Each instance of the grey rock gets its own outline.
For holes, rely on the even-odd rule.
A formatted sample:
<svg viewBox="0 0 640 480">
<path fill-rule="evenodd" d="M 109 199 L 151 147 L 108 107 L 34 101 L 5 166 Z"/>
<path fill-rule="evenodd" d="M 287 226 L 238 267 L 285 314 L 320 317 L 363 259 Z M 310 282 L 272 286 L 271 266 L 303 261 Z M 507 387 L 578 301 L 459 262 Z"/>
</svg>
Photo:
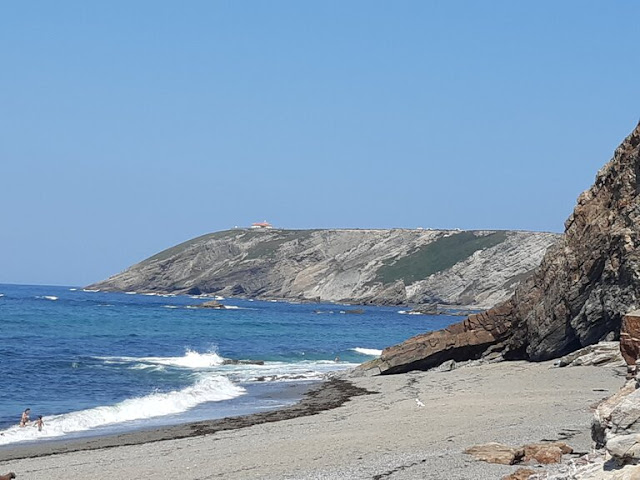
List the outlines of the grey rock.
<svg viewBox="0 0 640 480">
<path fill-rule="evenodd" d="M 562 357 L 554 364 L 559 367 L 592 366 L 624 367 L 626 364 L 620 352 L 620 346 L 619 342 L 599 342 L 599 343 L 585 347 Z"/>
<path fill-rule="evenodd" d="M 608 453 L 613 457 L 618 459 L 623 462 L 627 462 L 636 460 L 640 460 L 640 434 L 629 434 L 627 435 L 618 435 L 607 441 L 606 448 Z"/>
<path fill-rule="evenodd" d="M 444 362 L 438 366 L 433 369 L 433 370 L 443 372 L 445 372 L 453 370 L 457 367 L 456 362 L 453 360 L 449 360 L 445 362 Z"/>
</svg>

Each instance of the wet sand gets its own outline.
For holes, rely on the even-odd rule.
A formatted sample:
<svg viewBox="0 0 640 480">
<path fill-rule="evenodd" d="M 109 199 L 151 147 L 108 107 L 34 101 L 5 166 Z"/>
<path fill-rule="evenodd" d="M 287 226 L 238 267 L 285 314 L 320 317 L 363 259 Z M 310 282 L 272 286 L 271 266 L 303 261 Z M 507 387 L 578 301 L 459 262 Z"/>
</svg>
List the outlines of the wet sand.
<svg viewBox="0 0 640 480">
<path fill-rule="evenodd" d="M 195 479 L 408 479 L 493 480 L 514 471 L 517 467 L 488 464 L 474 460 L 461 452 L 468 446 L 494 441 L 516 445 L 537 441 L 564 439 L 578 451 L 588 451 L 590 447 L 591 406 L 617 390 L 624 382 L 621 372 L 608 367 L 552 368 L 552 363 L 506 362 L 458 369 L 450 372 L 422 372 L 382 377 L 333 379 L 308 394 L 299 404 L 271 412 L 79 441 L 45 443 L 0 451 L 0 474 L 13 470 L 21 478 L 39 480 L 58 478 L 83 480 L 112 478 L 125 479 L 166 478 Z"/>
</svg>

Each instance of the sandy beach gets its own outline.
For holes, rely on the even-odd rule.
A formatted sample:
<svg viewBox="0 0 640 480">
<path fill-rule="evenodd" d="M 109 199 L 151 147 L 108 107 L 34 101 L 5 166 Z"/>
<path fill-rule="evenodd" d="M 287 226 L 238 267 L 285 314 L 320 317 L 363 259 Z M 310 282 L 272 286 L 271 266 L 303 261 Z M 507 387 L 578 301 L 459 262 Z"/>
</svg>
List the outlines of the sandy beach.
<svg viewBox="0 0 640 480">
<path fill-rule="evenodd" d="M 563 439 L 579 452 L 588 452 L 591 444 L 589 431 L 593 404 L 617 391 L 623 383 L 621 372 L 609 367 L 553 368 L 553 363 L 506 362 L 457 369 L 449 372 L 420 372 L 391 376 L 337 379 L 314 391 L 299 404 L 279 411 L 116 436 L 64 443 L 46 443 L 0 450 L 0 473 L 15 471 L 18 479 L 47 480 L 57 478 L 85 480 L 114 478 L 123 479 L 179 478 L 184 479 L 416 479 L 482 480 L 498 478 L 516 470 L 515 466 L 494 465 L 477 461 L 461 452 L 469 446 L 493 441 L 515 445 L 531 442 Z"/>
</svg>

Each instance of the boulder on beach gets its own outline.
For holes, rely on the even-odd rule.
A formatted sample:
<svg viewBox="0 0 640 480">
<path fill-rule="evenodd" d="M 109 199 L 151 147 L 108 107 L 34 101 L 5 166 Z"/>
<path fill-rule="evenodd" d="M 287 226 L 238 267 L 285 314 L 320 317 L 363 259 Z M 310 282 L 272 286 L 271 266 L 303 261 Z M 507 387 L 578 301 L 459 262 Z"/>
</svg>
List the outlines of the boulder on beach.
<svg viewBox="0 0 640 480">
<path fill-rule="evenodd" d="M 537 473 L 535 470 L 528 468 L 519 468 L 513 473 L 509 475 L 502 477 L 502 480 L 527 480 L 533 475 Z"/>
<path fill-rule="evenodd" d="M 625 362 L 620 352 L 621 347 L 619 342 L 599 342 L 599 343 L 585 347 L 562 357 L 555 363 L 556 366 L 561 367 L 590 366 L 600 366 L 625 367 Z"/>
<path fill-rule="evenodd" d="M 506 465 L 512 465 L 520 462 L 524 456 L 524 450 L 521 448 L 515 448 L 502 444 L 493 442 L 485 444 L 473 446 L 466 449 L 464 453 L 471 455 L 478 460 L 485 461 L 489 463 L 494 463 Z"/>
<path fill-rule="evenodd" d="M 547 442 L 527 444 L 519 447 L 514 447 L 498 443 L 492 442 L 486 444 L 478 445 L 467 448 L 464 453 L 468 454 L 479 460 L 497 464 L 512 465 L 522 463 L 547 465 L 545 464 L 561 463 L 563 455 L 572 453 L 573 449 L 564 442 Z"/>
</svg>

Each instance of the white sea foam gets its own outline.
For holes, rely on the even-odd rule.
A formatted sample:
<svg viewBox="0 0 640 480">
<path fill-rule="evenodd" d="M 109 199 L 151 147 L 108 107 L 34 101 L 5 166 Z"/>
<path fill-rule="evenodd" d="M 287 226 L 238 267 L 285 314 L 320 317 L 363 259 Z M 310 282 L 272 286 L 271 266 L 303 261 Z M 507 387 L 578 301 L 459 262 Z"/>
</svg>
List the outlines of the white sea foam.
<svg viewBox="0 0 640 480">
<path fill-rule="evenodd" d="M 349 350 L 351 350 L 364 355 L 373 356 L 379 356 L 382 354 L 382 350 L 368 348 L 356 347 L 351 349 Z"/>
<path fill-rule="evenodd" d="M 0 293 L 0 297 L 4 297 L 4 294 Z"/>
<path fill-rule="evenodd" d="M 235 380 L 241 382 L 270 381 L 287 381 L 318 380 L 323 378 L 329 373 L 353 368 L 359 364 L 343 362 L 338 363 L 334 361 L 326 360 L 321 360 L 317 361 L 308 361 L 295 363 L 277 362 L 266 362 L 262 365 L 249 365 L 245 364 L 231 365 L 225 365 L 218 368 L 218 371 L 228 375 Z"/>
<path fill-rule="evenodd" d="M 94 357 L 107 363 L 141 363 L 151 365 L 162 365 L 194 369 L 207 368 L 223 365 L 224 359 L 215 352 L 201 353 L 187 349 L 184 356 L 180 357 Z"/>
<path fill-rule="evenodd" d="M 58 300 L 58 297 L 56 296 L 50 296 L 44 295 L 46 296 L 36 296 L 36 298 L 40 299 L 44 299 L 52 301 L 54 301 Z"/>
<path fill-rule="evenodd" d="M 245 393 L 244 389 L 234 384 L 227 378 L 216 375 L 208 375 L 203 377 L 193 385 L 182 390 L 160 393 L 154 393 L 141 397 L 128 399 L 111 406 L 102 406 L 86 410 L 45 417 L 45 426 L 41 432 L 31 426 L 21 427 L 15 426 L 0 432 L 0 445 L 26 441 L 31 441 L 44 437 L 57 437 L 71 433 L 87 431 L 95 428 L 124 422 L 140 420 L 184 412 L 202 403 L 220 401 L 237 397 Z"/>
<path fill-rule="evenodd" d="M 138 293 L 134 291 L 128 291 L 126 292 L 125 293 L 125 294 L 130 295 L 135 295 Z"/>
<path fill-rule="evenodd" d="M 83 292 L 92 292 L 90 293 L 100 292 L 100 290 L 98 289 L 82 289 Z"/>
<path fill-rule="evenodd" d="M 77 288 L 69 288 L 69 291 L 77 291 Z"/>
<path fill-rule="evenodd" d="M 164 308 L 175 309 L 181 308 L 179 307 L 181 306 L 172 305 L 163 305 Z"/>
</svg>

